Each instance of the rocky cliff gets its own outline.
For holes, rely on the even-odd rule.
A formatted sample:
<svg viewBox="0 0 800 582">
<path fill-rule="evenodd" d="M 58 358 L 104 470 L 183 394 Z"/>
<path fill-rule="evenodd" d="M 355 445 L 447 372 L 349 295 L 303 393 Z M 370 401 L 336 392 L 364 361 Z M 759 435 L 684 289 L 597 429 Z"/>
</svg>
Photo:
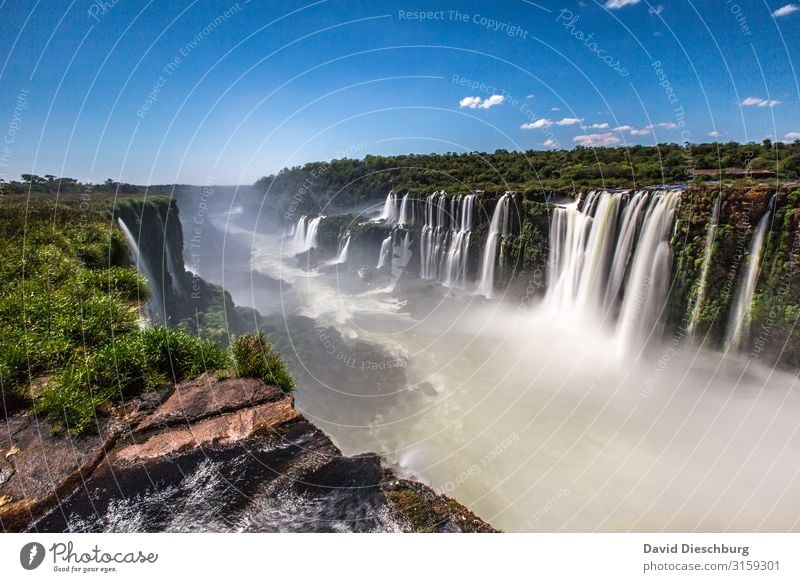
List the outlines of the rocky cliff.
<svg viewBox="0 0 800 582">
<path fill-rule="evenodd" d="M 191 381 L 145 395 L 115 409 L 102 423 L 99 434 L 81 437 L 51 436 L 47 421 L 23 413 L 8 419 L 0 434 L 0 523 L 4 531 L 55 532 L 253 531 L 268 532 L 490 532 L 495 530 L 458 503 L 416 482 L 400 479 L 373 454 L 345 457 L 329 438 L 295 410 L 292 398 L 277 388 L 252 379 L 219 379 L 207 373 Z"/>
</svg>

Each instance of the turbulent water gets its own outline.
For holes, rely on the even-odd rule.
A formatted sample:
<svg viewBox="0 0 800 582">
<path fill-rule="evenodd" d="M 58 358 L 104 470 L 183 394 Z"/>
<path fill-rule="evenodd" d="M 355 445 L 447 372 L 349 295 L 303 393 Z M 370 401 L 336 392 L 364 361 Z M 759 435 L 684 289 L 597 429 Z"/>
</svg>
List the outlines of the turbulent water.
<svg viewBox="0 0 800 582">
<path fill-rule="evenodd" d="M 402 472 L 460 500 L 495 526 L 509 531 L 796 530 L 800 499 L 796 494 L 800 432 L 796 420 L 800 409 L 794 377 L 749 360 L 703 351 L 679 338 L 660 338 L 659 319 L 672 253 L 668 243 L 678 192 L 625 194 L 596 193 L 581 204 L 553 209 L 550 268 L 555 281 L 546 296 L 533 294 L 519 303 L 492 301 L 470 294 L 453 297 L 446 287 L 411 281 L 400 284 L 361 280 L 342 265 L 307 272 L 287 251 L 293 239 L 228 226 L 228 234 L 252 244 L 252 269 L 288 283 L 274 317 L 277 333 L 287 334 L 284 351 L 302 381 L 296 395 L 298 408 L 331 435 L 346 454 L 378 451 Z M 436 249 L 439 203 L 433 198 L 424 218 L 429 240 L 422 249 Z M 437 261 L 422 259 L 423 277 L 445 263 L 441 242 Z M 260 290 L 254 287 L 251 297 L 236 300 L 258 306 Z M 493 232 L 503 233 L 502 205 Z M 447 229 L 457 233 L 464 228 L 447 222 Z M 312 322 L 301 330 L 294 321 Z"/>
</svg>

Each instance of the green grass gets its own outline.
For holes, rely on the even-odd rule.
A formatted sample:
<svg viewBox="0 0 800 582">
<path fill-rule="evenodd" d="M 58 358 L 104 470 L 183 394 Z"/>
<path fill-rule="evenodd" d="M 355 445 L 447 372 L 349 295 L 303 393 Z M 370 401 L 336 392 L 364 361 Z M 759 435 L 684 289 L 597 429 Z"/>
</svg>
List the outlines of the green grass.
<svg viewBox="0 0 800 582">
<path fill-rule="evenodd" d="M 12 199 L 0 207 L 0 382 L 2 412 L 7 416 L 28 408 L 49 418 L 55 430 L 79 434 L 95 429 L 97 414 L 138 394 L 166 382 L 178 382 L 205 371 L 230 368 L 230 353 L 211 341 L 202 340 L 180 329 L 159 328 L 139 329 L 140 303 L 150 297 L 145 279 L 129 264 L 128 249 L 105 200 L 90 205 L 79 199 L 56 202 L 54 198 L 32 200 Z"/>
<path fill-rule="evenodd" d="M 232 343 L 231 349 L 235 370 L 238 376 L 258 378 L 268 384 L 276 385 L 286 392 L 291 392 L 295 387 L 295 381 L 279 354 L 275 351 L 262 332 L 236 337 Z"/>
</svg>

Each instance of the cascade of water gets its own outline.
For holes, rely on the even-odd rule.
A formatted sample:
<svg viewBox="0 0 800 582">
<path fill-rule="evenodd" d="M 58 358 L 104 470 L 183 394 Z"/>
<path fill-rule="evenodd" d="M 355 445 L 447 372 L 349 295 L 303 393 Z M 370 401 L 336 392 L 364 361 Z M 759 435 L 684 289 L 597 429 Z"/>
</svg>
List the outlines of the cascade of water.
<svg viewBox="0 0 800 582">
<path fill-rule="evenodd" d="M 510 193 L 506 193 L 499 199 L 492 218 L 486 243 L 483 253 L 482 266 L 479 279 L 477 294 L 492 298 L 494 287 L 494 274 L 498 248 L 502 238 L 508 237 L 510 222 L 510 209 L 511 197 Z"/>
<path fill-rule="evenodd" d="M 748 256 L 745 274 L 738 287 L 731 312 L 726 341 L 726 351 L 738 350 L 744 337 L 749 330 L 753 297 L 756 289 L 759 273 L 764 242 L 768 231 L 775 200 L 774 195 L 767 210 L 761 219 L 753 236 Z"/>
<path fill-rule="evenodd" d="M 403 226 L 413 226 L 415 219 L 415 205 L 414 200 L 409 198 L 408 192 L 402 199 L 399 214 L 399 224 Z"/>
<path fill-rule="evenodd" d="M 293 232 L 294 232 L 291 247 L 291 252 L 298 253 L 305 251 L 306 238 L 308 219 L 306 215 L 302 215 L 294 227 Z"/>
<path fill-rule="evenodd" d="M 655 194 L 649 203 L 631 265 L 629 278 L 625 290 L 618 323 L 618 353 L 629 353 L 635 345 L 641 346 L 655 330 L 660 320 L 660 314 L 664 305 L 671 275 L 672 251 L 669 240 L 674 223 L 675 213 L 680 197 L 678 192 L 670 191 Z"/>
<path fill-rule="evenodd" d="M 391 267 L 391 263 L 393 251 L 393 234 L 391 234 L 383 240 L 381 246 L 378 265 L 377 263 L 377 268 L 380 269 L 387 265 Z"/>
<path fill-rule="evenodd" d="M 702 307 L 705 297 L 707 280 L 710 267 L 714 244 L 719 221 L 720 201 L 719 196 L 714 203 L 711 220 L 706 239 L 703 260 L 701 268 L 701 275 L 699 280 L 697 294 L 695 298 L 688 329 L 688 335 L 692 338 L 695 334 L 696 326 L 699 319 Z"/>
<path fill-rule="evenodd" d="M 428 280 L 437 279 L 440 254 L 448 230 L 445 223 L 446 215 L 445 207 L 446 197 L 443 192 L 435 192 L 426 198 L 425 207 L 425 220 L 420 239 L 420 251 L 421 263 L 420 278 Z"/>
<path fill-rule="evenodd" d="M 343 245 L 342 245 L 336 260 L 336 264 L 343 264 L 347 262 L 348 258 L 349 249 L 351 238 L 349 230 L 345 235 Z"/>
<path fill-rule="evenodd" d="M 613 318 L 618 307 L 617 333 L 620 349 L 624 351 L 652 330 L 658 323 L 671 273 L 672 255 L 669 239 L 679 198 L 678 192 L 633 193 L 594 191 L 588 193 L 580 210 L 578 202 L 554 209 L 550 228 L 549 286 L 544 305 L 551 311 L 566 314 L 591 314 L 601 318 Z"/>
<path fill-rule="evenodd" d="M 309 250 L 318 246 L 318 242 L 317 235 L 319 225 L 324 216 L 318 216 L 312 220 L 308 223 L 308 227 L 306 235 L 304 250 Z"/>
<path fill-rule="evenodd" d="M 471 194 L 466 196 L 454 198 L 453 210 L 451 218 L 456 230 L 452 234 L 445 261 L 445 275 L 444 284 L 449 287 L 458 286 L 463 288 L 466 284 L 466 274 L 468 263 L 468 254 L 471 230 L 473 226 L 473 215 L 477 195 Z"/>
<path fill-rule="evenodd" d="M 389 224 L 397 222 L 399 214 L 398 200 L 395 191 L 390 191 L 386 198 L 383 209 L 377 220 L 382 220 Z"/>
<path fill-rule="evenodd" d="M 148 309 L 151 315 L 161 315 L 163 318 L 164 310 L 164 304 L 162 296 L 162 291 L 153 276 L 153 272 L 147 260 L 141 256 L 140 250 L 138 242 L 122 219 L 118 217 L 117 221 L 123 233 L 133 262 L 138 271 L 144 276 L 148 283 L 151 295 L 149 302 Z"/>
</svg>

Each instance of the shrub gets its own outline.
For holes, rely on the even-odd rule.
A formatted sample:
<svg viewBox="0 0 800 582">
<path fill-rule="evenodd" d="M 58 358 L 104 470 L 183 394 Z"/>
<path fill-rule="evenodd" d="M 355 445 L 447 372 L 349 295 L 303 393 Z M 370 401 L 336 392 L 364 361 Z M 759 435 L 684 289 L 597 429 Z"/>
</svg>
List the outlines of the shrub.
<svg viewBox="0 0 800 582">
<path fill-rule="evenodd" d="M 72 434 L 81 434 L 95 426 L 96 409 L 108 403 L 107 394 L 95 394 L 91 389 L 89 380 L 91 372 L 88 365 L 81 363 L 65 367 L 52 377 L 49 384 L 41 394 L 35 399 L 34 406 L 35 413 L 45 415 L 51 422 L 55 432 L 66 431 Z"/>
<path fill-rule="evenodd" d="M 262 332 L 235 337 L 231 348 L 237 375 L 241 377 L 251 377 L 258 378 L 268 384 L 276 385 L 286 392 L 292 391 L 295 386 L 295 381 L 279 354 L 275 351 Z"/>
</svg>

